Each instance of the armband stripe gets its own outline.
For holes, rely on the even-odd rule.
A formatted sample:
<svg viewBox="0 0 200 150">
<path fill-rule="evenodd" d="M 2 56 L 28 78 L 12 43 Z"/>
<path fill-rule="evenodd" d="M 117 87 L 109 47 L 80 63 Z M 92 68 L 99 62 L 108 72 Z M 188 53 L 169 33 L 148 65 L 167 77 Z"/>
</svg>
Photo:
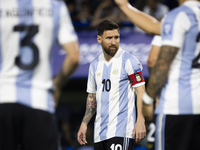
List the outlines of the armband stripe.
<svg viewBox="0 0 200 150">
<path fill-rule="evenodd" d="M 140 72 L 137 72 L 128 76 L 131 84 L 132 86 L 138 83 L 145 82 L 144 78 L 142 74 L 142 71 L 138 71 Z"/>
</svg>

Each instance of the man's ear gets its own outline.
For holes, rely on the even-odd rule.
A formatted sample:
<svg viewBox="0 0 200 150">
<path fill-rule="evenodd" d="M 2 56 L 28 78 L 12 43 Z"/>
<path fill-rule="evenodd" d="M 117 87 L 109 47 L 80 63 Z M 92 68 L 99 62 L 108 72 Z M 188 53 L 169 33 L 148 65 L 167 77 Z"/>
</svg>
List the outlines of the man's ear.
<svg viewBox="0 0 200 150">
<path fill-rule="evenodd" d="M 101 36 L 97 35 L 97 41 L 100 45 L 101 43 Z"/>
</svg>

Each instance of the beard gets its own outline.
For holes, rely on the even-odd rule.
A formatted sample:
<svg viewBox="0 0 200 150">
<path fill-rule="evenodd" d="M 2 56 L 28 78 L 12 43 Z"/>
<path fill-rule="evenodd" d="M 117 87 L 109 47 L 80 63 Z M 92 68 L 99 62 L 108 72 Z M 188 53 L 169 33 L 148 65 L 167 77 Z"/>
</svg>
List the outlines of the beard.
<svg viewBox="0 0 200 150">
<path fill-rule="evenodd" d="M 109 55 L 113 57 L 116 53 L 119 47 L 116 46 L 116 45 L 112 45 L 108 47 L 106 48 L 107 47 L 103 47 L 104 51 L 107 55 Z"/>
</svg>

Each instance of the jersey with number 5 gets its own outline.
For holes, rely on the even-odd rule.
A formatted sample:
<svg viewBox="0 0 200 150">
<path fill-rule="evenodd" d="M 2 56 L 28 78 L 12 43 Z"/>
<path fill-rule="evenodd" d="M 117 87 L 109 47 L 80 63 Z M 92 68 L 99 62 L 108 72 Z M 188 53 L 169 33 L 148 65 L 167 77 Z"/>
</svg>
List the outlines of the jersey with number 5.
<svg viewBox="0 0 200 150">
<path fill-rule="evenodd" d="M 108 62 L 104 59 L 104 55 L 102 54 L 98 57 L 90 64 L 88 80 L 87 91 L 89 93 L 96 93 L 96 100 L 97 104 L 95 125 L 94 130 L 94 143 L 101 141 L 114 137 L 122 137 L 133 138 L 133 131 L 136 119 L 135 104 L 134 92 L 134 88 L 145 84 L 145 82 L 142 73 L 142 67 L 138 59 L 133 56 L 127 52 L 119 48 L 117 52 L 113 58 Z"/>
<path fill-rule="evenodd" d="M 170 68 L 168 77 L 167 81 L 162 90 L 158 106 L 156 109 L 156 113 L 173 114 L 200 114 L 200 2 L 196 1 L 186 1 L 179 7 L 173 10 L 167 14 L 163 21 L 162 29 L 162 45 L 175 47 L 180 48 L 172 63 Z"/>
<path fill-rule="evenodd" d="M 52 77 L 52 69 L 53 57 L 54 47 L 57 40 L 60 45 L 77 40 L 77 37 L 74 31 L 65 3 L 60 1 L 44 0 L 2 0 L 0 3 L 0 103 L 19 103 L 33 108 L 45 110 L 50 112 L 54 112 L 54 104 L 51 89 L 53 88 Z"/>
</svg>

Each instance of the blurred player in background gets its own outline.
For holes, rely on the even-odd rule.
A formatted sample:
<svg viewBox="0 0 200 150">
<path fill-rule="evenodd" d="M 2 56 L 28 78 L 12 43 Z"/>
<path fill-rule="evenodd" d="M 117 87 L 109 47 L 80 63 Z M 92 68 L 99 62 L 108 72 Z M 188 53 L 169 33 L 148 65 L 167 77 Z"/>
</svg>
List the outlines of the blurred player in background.
<svg viewBox="0 0 200 150">
<path fill-rule="evenodd" d="M 196 0 L 178 0 L 180 6 L 168 12 L 164 19 L 160 22 L 148 15 L 132 7 L 127 0 L 115 0 L 115 1 L 123 12 L 130 18 L 133 23 L 147 32 L 155 34 L 161 34 L 162 38 L 162 45 L 158 59 L 150 75 L 150 77 L 146 92 L 143 96 L 143 100 L 147 105 L 152 104 L 157 95 L 160 94 L 159 102 L 155 112 L 157 114 L 156 123 L 156 131 L 155 150 L 184 150 L 199 149 L 200 136 L 200 83 L 200 2 Z"/>
<path fill-rule="evenodd" d="M 147 105 L 143 105 L 143 113 L 146 121 L 147 129 L 147 144 L 148 150 L 155 150 L 155 131 L 156 127 L 155 125 L 156 115 L 154 115 L 154 110 L 158 103 L 159 99 L 158 95 L 153 104 Z M 151 43 L 152 44 L 147 63 L 149 73 L 150 75 L 153 68 L 154 67 L 158 57 L 160 51 L 162 39 L 161 40 L 161 36 L 159 36 L 155 35 Z"/>
<path fill-rule="evenodd" d="M 57 150 L 58 146 L 57 133 L 54 120 L 53 119 L 53 114 L 55 111 L 55 103 L 53 97 L 53 91 L 55 87 L 55 95 L 56 101 L 59 96 L 59 92 L 65 84 L 67 79 L 73 72 L 78 65 L 79 55 L 77 37 L 71 22 L 65 3 L 61 1 L 43 0 L 1 0 L 0 3 L 0 150 L 15 150 L 20 143 L 22 150 Z M 53 61 L 54 47 L 57 41 L 67 53 L 67 57 L 64 61 L 61 71 L 55 79 L 53 86 L 52 65 Z"/>
<path fill-rule="evenodd" d="M 103 53 L 93 61 L 90 64 L 87 88 L 88 95 L 87 100 L 86 111 L 78 133 L 78 140 L 81 145 L 85 145 L 87 143 L 86 139 L 87 125 L 94 114 L 96 113 L 96 117 L 94 131 L 94 150 L 113 150 L 120 149 L 124 148 L 128 150 L 132 150 L 134 142 L 133 138 L 135 138 L 135 142 L 138 143 L 142 141 L 146 135 L 146 132 L 144 122 L 144 118 L 142 112 L 142 96 L 145 90 L 145 82 L 142 73 L 142 68 L 141 64 L 136 57 L 128 53 L 119 47 L 120 37 L 119 30 L 119 26 L 112 21 L 104 20 L 98 26 L 98 32 L 97 39 L 98 43 L 102 46 Z M 135 104 L 135 100 L 134 95 L 135 91 L 137 95 L 137 106 Z M 136 107 L 137 107 L 137 117 L 136 114 Z"/>
</svg>

